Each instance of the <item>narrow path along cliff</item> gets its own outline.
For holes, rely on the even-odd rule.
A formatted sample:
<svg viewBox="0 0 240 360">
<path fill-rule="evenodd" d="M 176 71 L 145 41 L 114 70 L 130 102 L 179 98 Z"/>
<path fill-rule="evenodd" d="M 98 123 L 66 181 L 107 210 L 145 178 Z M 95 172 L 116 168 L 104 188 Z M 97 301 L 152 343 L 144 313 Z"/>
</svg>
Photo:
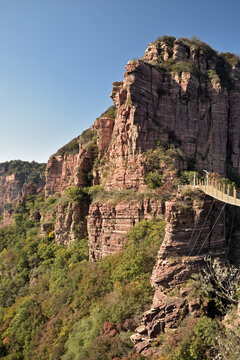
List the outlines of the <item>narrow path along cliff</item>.
<svg viewBox="0 0 240 360">
<path fill-rule="evenodd" d="M 114 82 L 111 97 L 114 104 L 97 118 L 92 126 L 52 155 L 46 164 L 0 163 L 0 236 L 1 240 L 0 293 L 2 324 L 0 331 L 3 340 L 0 351 L 4 358 L 29 359 L 99 360 L 104 359 L 126 360 L 146 358 L 153 359 L 218 359 L 223 359 L 227 352 L 223 346 L 229 339 L 227 321 L 232 313 L 231 332 L 232 340 L 239 324 L 238 295 L 238 274 L 233 265 L 239 265 L 240 251 L 239 200 L 236 189 L 240 184 L 239 112 L 240 108 L 240 60 L 236 55 L 228 53 L 219 54 L 208 45 L 198 40 L 164 36 L 149 44 L 142 58 L 127 63 L 123 81 Z M 222 276 L 231 274 L 232 290 L 217 287 L 218 269 L 222 269 Z M 214 276 L 215 282 L 208 278 L 206 269 Z M 208 335 L 196 338 L 198 331 Z M 209 181 L 204 177 L 204 169 L 209 175 Z M 229 277 L 221 281 L 230 284 Z M 193 187 L 194 175 L 198 180 Z"/>
</svg>

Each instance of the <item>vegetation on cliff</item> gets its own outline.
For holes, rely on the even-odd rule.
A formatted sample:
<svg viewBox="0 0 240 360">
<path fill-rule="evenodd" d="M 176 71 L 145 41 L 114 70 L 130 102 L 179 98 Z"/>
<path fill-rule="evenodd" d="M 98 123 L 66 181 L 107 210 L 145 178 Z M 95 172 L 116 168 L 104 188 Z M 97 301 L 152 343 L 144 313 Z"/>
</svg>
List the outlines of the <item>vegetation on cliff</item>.
<svg viewBox="0 0 240 360">
<path fill-rule="evenodd" d="M 158 60 L 158 66 L 163 70 L 178 74 L 181 79 L 182 73 L 190 73 L 197 77 L 200 82 L 204 82 L 206 83 L 213 80 L 229 89 L 235 89 L 235 83 L 229 74 L 233 68 L 240 65 L 240 58 L 235 54 L 229 52 L 221 53 L 213 49 L 207 44 L 196 37 L 192 37 L 191 39 L 183 38 L 176 39 L 175 37 L 169 36 L 161 36 L 152 43 L 157 47 L 159 53 Z M 207 69 L 207 71 L 200 69 L 195 60 L 194 62 L 191 53 L 195 55 L 195 59 L 200 56 L 205 58 L 213 64 L 215 64 L 215 69 L 211 68 Z M 173 54 L 173 50 L 174 46 L 178 46 L 186 50 L 182 60 L 174 59 Z M 168 58 L 164 58 L 164 47 L 167 47 L 169 56 Z"/>
<path fill-rule="evenodd" d="M 40 202 L 32 197 L 24 204 L 19 204 L 16 210 L 15 224 L 0 231 L 0 256 L 1 260 L 0 297 L 0 312 L 1 324 L 0 331 L 2 340 L 0 351 L 2 359 L 56 359 L 100 359 L 99 355 L 105 351 L 106 345 L 109 350 L 106 360 L 116 356 L 127 355 L 132 348 L 129 338 L 129 334 L 137 324 L 145 306 L 151 302 L 153 292 L 149 280 L 159 247 L 163 238 L 164 226 L 163 221 L 144 221 L 136 225 L 128 234 L 128 243 L 125 250 L 95 263 L 88 262 L 87 239 L 77 239 L 67 248 L 57 244 L 50 234 L 44 237 L 39 235 L 39 223 L 31 219 L 30 215 Z M 115 332 L 115 337 L 110 332 L 103 335 L 101 329 L 106 321 L 111 322 Z M 76 200 L 76 194 L 69 191 L 70 195 Z"/>
<path fill-rule="evenodd" d="M 198 222 L 210 202 L 203 209 L 205 197 L 200 192 L 187 188 L 171 202 L 177 191 L 177 185 L 191 183 L 196 170 L 205 163 L 218 168 L 223 172 L 227 166 L 230 176 L 224 183 L 239 181 L 239 176 L 228 159 L 231 151 L 230 138 L 235 128 L 228 129 L 228 140 L 221 131 L 225 121 L 236 124 L 226 116 L 223 121 L 219 116 L 225 112 L 217 106 L 236 85 L 230 73 L 239 63 L 239 57 L 228 53 L 220 54 L 196 38 L 190 40 L 164 36 L 156 40 L 157 56 L 155 63 L 151 65 L 152 58 L 129 65 L 130 71 L 123 82 L 118 82 L 112 96 L 119 105 L 110 107 L 98 119 L 103 120 L 100 131 L 89 129 L 58 150 L 55 155 L 60 157 L 48 165 L 53 170 L 48 183 L 58 182 L 57 192 L 48 192 L 47 200 L 43 194 L 26 196 L 13 208 L 15 224 L 0 230 L 0 358 L 7 360 L 37 359 L 66 360 L 141 359 L 141 355 L 134 354 L 130 335 L 140 323 L 143 312 L 149 309 L 153 296 L 153 290 L 149 282 L 164 235 L 163 213 L 169 205 L 173 205 L 166 218 L 169 226 L 171 218 L 178 249 L 174 255 L 175 248 L 170 235 L 163 247 L 166 251 L 163 257 L 159 256 L 164 276 L 169 279 L 167 290 L 163 291 L 160 276 L 154 280 L 159 295 L 157 307 L 163 307 L 151 333 L 140 328 L 141 337 L 148 336 L 147 350 L 159 350 L 156 356 L 148 354 L 148 359 L 165 360 L 193 360 L 222 359 L 235 360 L 226 343 L 230 342 L 235 352 L 239 350 L 238 339 L 237 307 L 239 300 L 239 276 L 233 277 L 231 284 L 224 278 L 219 278 L 228 287 L 223 299 L 217 275 L 212 271 L 206 276 L 193 277 L 181 285 L 170 288 L 169 284 L 181 282 L 181 273 L 177 267 L 180 263 L 191 274 L 188 252 L 195 228 L 200 224 L 204 229 L 205 222 Z M 16 161 L 0 165 L 0 174 L 22 176 L 24 182 L 41 177 L 46 165 Z M 87 214 L 91 214 L 93 231 L 92 244 L 97 252 L 102 245 L 98 240 L 103 233 L 102 241 L 107 249 L 106 254 L 113 253 L 94 263 L 90 262 L 86 228 Z M 189 292 L 183 300 L 180 315 L 171 323 L 171 309 L 181 297 L 186 287 Z M 214 98 L 211 105 L 210 92 L 215 92 L 223 85 L 224 97 Z M 198 305 L 194 315 L 184 303 L 193 299 Z M 67 238 L 65 247 L 57 238 L 59 233 Z M 228 267 L 219 267 L 223 274 L 232 274 Z M 191 222 L 195 224 L 190 239 L 185 236 L 191 232 Z M 218 134 L 222 142 L 214 149 Z M 121 204 L 118 219 L 115 205 Z M 229 149 L 221 154 L 221 144 Z M 154 307 L 148 315 L 156 316 Z M 133 82 L 138 70 L 141 76 Z M 218 124 L 217 130 L 211 125 L 214 121 Z M 155 85 L 153 75 L 154 71 L 158 80 Z M 135 224 L 127 234 L 125 226 L 130 227 Z M 90 213 L 89 204 L 96 205 Z M 71 167 L 67 166 L 67 159 L 71 159 Z M 188 101 L 193 91 L 193 101 Z M 172 324 L 164 328 L 166 321 Z M 177 120 L 181 121 L 180 126 L 176 126 Z M 207 226 L 211 227 L 212 216 Z M 145 77 L 149 71 L 151 79 Z M 166 234 L 172 232 L 168 226 Z M 183 244 L 185 257 L 181 252 Z M 184 72 L 187 79 L 184 85 Z M 209 155 L 210 147 L 214 153 Z M 211 145 L 205 143 L 208 138 Z M 199 238 L 197 234 L 195 245 Z"/>
<path fill-rule="evenodd" d="M 30 162 L 18 160 L 11 160 L 13 161 L 8 161 L 0 164 L 0 176 L 8 176 L 14 174 L 17 178 L 22 180 L 23 183 L 27 183 L 31 181 L 36 182 L 38 182 L 40 176 L 44 178 L 44 173 L 46 168 L 46 164 L 40 164 L 34 161 Z"/>
<path fill-rule="evenodd" d="M 97 137 L 97 136 L 96 132 L 90 129 L 88 129 L 84 131 L 83 130 L 82 134 L 75 138 L 65 145 L 58 150 L 54 155 L 57 156 L 63 156 L 72 154 L 73 155 L 77 154 L 79 151 L 79 146 L 80 144 L 84 146 L 92 146 L 96 143 Z"/>
</svg>

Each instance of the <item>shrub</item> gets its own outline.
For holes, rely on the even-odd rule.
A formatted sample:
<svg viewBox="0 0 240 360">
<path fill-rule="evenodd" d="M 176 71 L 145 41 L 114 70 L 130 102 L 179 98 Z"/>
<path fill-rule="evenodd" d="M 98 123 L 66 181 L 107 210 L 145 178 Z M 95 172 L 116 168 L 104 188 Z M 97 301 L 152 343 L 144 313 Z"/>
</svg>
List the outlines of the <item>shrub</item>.
<svg viewBox="0 0 240 360">
<path fill-rule="evenodd" d="M 143 193 L 131 190 L 107 191 L 101 189 L 100 187 L 99 191 L 95 192 L 93 196 L 93 201 L 101 202 L 105 203 L 106 202 L 112 203 L 110 204 L 115 205 L 118 203 L 122 201 L 123 202 L 133 203 L 135 202 L 142 201 L 145 199 L 151 199 L 155 198 L 157 201 L 157 196 L 153 190 L 148 190 L 147 192 Z"/>
<path fill-rule="evenodd" d="M 154 189 L 160 187 L 163 183 L 162 181 L 163 175 L 160 174 L 156 172 L 151 172 L 153 173 L 148 173 L 145 178 L 145 181 L 148 187 Z"/>
<path fill-rule="evenodd" d="M 114 119 L 116 118 L 116 112 L 117 110 L 115 105 L 110 106 L 104 113 L 102 113 L 100 117 L 110 117 Z"/>
<path fill-rule="evenodd" d="M 71 154 L 73 155 L 78 153 L 79 151 L 79 144 L 86 145 L 84 146 L 89 146 L 96 142 L 97 138 L 97 132 L 90 129 L 88 129 L 84 131 L 83 130 L 82 134 L 75 138 L 65 145 L 58 150 L 54 155 L 55 156 L 59 156 L 57 155 L 63 156 Z"/>
<path fill-rule="evenodd" d="M 71 154 L 73 155 L 78 153 L 79 152 L 79 148 L 80 136 L 78 136 L 62 147 L 53 155 L 58 156 L 62 156 Z"/>
<path fill-rule="evenodd" d="M 87 359 L 91 357 L 98 359 L 98 355 L 91 352 L 96 346 L 100 346 L 99 351 L 106 347 L 98 337 L 100 334 L 100 329 L 105 321 L 111 321 L 116 324 L 122 322 L 128 318 L 135 317 L 142 312 L 146 304 L 151 302 L 153 290 L 150 285 L 149 277 L 156 259 L 156 255 L 163 238 L 164 228 L 164 221 L 141 221 L 131 229 L 128 234 L 128 242 L 124 251 L 115 254 L 107 257 L 90 266 L 85 266 L 84 274 L 79 283 L 78 302 L 76 306 L 91 305 L 88 315 L 79 320 L 74 327 L 74 331 L 70 336 L 66 344 L 66 353 L 63 358 L 64 360 L 73 359 Z M 130 346 L 129 341 L 119 342 L 120 338 L 116 337 L 112 343 L 107 342 L 109 354 L 113 354 L 119 356 L 126 353 Z"/>
<path fill-rule="evenodd" d="M 215 70 L 207 70 L 207 75 L 209 79 L 215 83 L 220 84 L 220 79 L 218 75 Z"/>
<path fill-rule="evenodd" d="M 236 169 L 228 169 L 227 172 L 227 176 L 230 181 L 231 182 L 235 184 L 239 187 L 240 187 L 240 175 Z"/>
<path fill-rule="evenodd" d="M 238 55 L 228 52 L 223 52 L 219 54 L 220 57 L 224 59 L 224 61 L 228 63 L 232 68 L 238 64 L 240 63 L 240 57 Z"/>
<path fill-rule="evenodd" d="M 214 352 L 216 356 L 216 351 L 214 351 L 215 340 L 219 330 L 219 326 L 217 322 L 207 317 L 202 317 L 197 323 L 193 330 L 181 344 L 178 349 L 174 351 L 171 357 L 171 360 L 204 360 L 211 359 Z M 210 353 L 212 349 L 212 354 Z"/>
<path fill-rule="evenodd" d="M 103 191 L 103 185 L 94 185 L 88 188 L 88 194 L 93 198 L 99 193 L 102 191 Z"/>
<path fill-rule="evenodd" d="M 180 178 L 181 184 L 189 184 L 193 183 L 194 177 L 195 174 L 196 178 L 200 178 L 201 177 L 200 174 L 194 171 L 182 171 L 180 174 Z"/>
<path fill-rule="evenodd" d="M 155 149 L 148 150 L 144 155 L 145 159 L 145 172 L 146 170 L 145 180 L 148 187 L 154 189 L 164 185 L 168 182 L 172 182 L 173 178 L 177 179 L 177 168 L 179 162 L 183 161 L 184 156 L 180 149 L 171 144 L 166 150 L 163 146 L 159 146 Z"/>
<path fill-rule="evenodd" d="M 89 199 L 88 194 L 88 190 L 85 188 L 80 188 L 76 186 L 71 186 L 73 187 L 70 187 L 65 190 L 64 197 L 65 197 L 69 200 L 76 203 L 80 203 L 84 201 L 86 202 L 87 201 L 88 203 Z"/>
<path fill-rule="evenodd" d="M 177 39 L 173 36 L 170 36 L 164 35 L 162 36 L 157 38 L 153 43 L 154 44 L 158 45 L 158 44 L 160 45 L 163 41 L 167 46 L 172 47 L 173 47 L 174 41 Z"/>
<path fill-rule="evenodd" d="M 169 66 L 169 71 L 175 73 L 177 73 L 181 78 L 182 74 L 183 73 L 190 73 L 197 76 L 199 73 L 199 71 L 197 67 L 190 61 L 179 61 L 174 63 Z"/>
</svg>

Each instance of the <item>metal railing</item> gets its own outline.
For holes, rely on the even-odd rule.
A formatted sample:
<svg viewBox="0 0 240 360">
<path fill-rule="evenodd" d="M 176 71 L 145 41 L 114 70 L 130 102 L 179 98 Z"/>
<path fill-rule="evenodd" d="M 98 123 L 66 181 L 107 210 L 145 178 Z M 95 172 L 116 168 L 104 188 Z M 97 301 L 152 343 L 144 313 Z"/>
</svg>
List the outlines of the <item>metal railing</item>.
<svg viewBox="0 0 240 360">
<path fill-rule="evenodd" d="M 209 179 L 207 181 L 206 177 L 204 180 L 196 178 L 193 186 L 194 186 L 200 189 L 205 193 L 216 199 L 229 204 L 233 205 L 240 206 L 240 195 L 239 191 L 237 191 L 236 187 L 233 187 L 229 185 L 220 184 L 222 183 Z"/>
</svg>

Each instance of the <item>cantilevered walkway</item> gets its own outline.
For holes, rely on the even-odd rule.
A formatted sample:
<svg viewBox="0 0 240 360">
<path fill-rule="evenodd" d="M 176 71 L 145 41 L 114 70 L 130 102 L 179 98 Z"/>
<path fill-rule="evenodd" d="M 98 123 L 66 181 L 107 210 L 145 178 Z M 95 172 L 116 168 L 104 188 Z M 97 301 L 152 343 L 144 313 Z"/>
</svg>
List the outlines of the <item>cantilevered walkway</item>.
<svg viewBox="0 0 240 360">
<path fill-rule="evenodd" d="M 233 187 L 229 185 L 224 185 L 219 181 L 214 181 L 206 178 L 203 180 L 196 178 L 194 181 L 194 187 L 198 188 L 210 196 L 218 200 L 228 204 L 238 206 L 240 207 L 240 194 L 235 187 Z"/>
</svg>

